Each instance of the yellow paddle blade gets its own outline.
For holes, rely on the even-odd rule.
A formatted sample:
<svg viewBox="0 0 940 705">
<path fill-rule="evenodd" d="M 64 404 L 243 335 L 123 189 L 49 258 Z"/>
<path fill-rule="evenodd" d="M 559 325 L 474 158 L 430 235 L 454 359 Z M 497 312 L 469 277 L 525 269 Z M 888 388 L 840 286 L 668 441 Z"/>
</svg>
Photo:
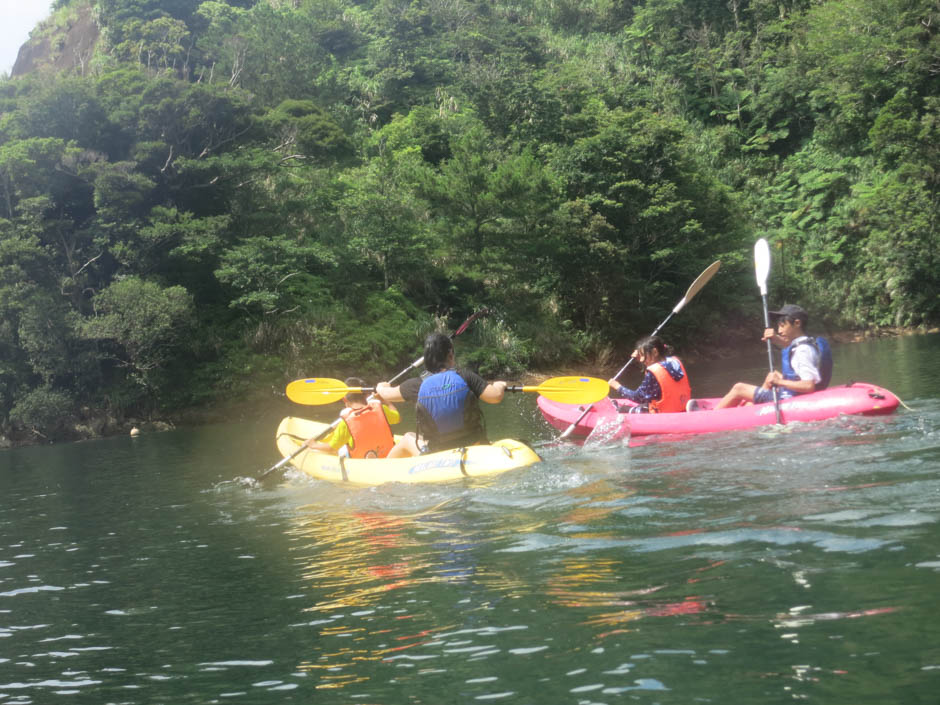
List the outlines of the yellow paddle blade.
<svg viewBox="0 0 940 705">
<path fill-rule="evenodd" d="M 609 385 L 605 380 L 584 376 L 567 376 L 551 378 L 536 386 L 512 387 L 506 387 L 511 391 L 535 392 L 553 401 L 571 404 L 591 404 L 607 396 L 609 389 Z"/>
<path fill-rule="evenodd" d="M 320 377 L 296 380 L 287 385 L 286 392 L 288 398 L 295 403 L 310 405 L 324 405 L 340 400 L 349 393 L 370 392 L 373 388 L 349 387 L 337 379 Z"/>
<path fill-rule="evenodd" d="M 553 401 L 574 404 L 591 404 L 607 396 L 609 387 L 606 381 L 596 378 L 581 376 L 553 377 L 536 386 L 507 386 L 507 391 L 535 392 Z M 330 378 L 311 378 L 292 381 L 287 387 L 286 391 L 288 398 L 296 403 L 308 405 L 322 405 L 341 400 L 347 393 L 364 392 L 372 392 L 373 388 L 349 387 L 339 380 Z"/>
</svg>

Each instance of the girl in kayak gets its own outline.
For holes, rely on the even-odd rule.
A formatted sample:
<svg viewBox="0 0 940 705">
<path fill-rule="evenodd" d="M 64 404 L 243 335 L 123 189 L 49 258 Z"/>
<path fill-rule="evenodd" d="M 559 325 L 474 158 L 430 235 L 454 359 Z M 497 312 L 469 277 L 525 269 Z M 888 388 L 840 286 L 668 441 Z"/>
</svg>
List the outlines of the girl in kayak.
<svg viewBox="0 0 940 705">
<path fill-rule="evenodd" d="M 635 402 L 636 406 L 619 408 L 623 413 L 651 413 L 684 411 L 691 396 L 689 380 L 681 361 L 673 355 L 673 349 L 657 336 L 649 336 L 638 341 L 631 356 L 647 368 L 642 383 L 634 390 L 626 388 L 613 378 L 608 381 L 611 388 L 618 393 L 620 397 Z"/>
</svg>

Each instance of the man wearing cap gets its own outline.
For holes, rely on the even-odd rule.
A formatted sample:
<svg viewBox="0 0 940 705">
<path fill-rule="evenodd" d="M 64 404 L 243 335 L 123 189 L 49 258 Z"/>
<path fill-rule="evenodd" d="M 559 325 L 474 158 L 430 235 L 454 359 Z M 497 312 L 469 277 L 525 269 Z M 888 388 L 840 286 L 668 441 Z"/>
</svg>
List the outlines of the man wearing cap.
<svg viewBox="0 0 940 705">
<path fill-rule="evenodd" d="M 797 395 L 811 393 L 825 388 L 831 379 L 832 359 L 828 343 L 822 338 L 813 338 L 807 335 L 808 314 L 801 306 L 786 303 L 779 311 L 768 312 L 777 317 L 777 329 L 769 328 L 765 329 L 762 341 L 770 340 L 776 345 L 783 348 L 781 369 L 769 373 L 760 387 L 742 382 L 736 383 L 714 409 L 720 409 L 749 402 L 762 403 L 774 401 L 773 387 L 777 387 L 779 400 Z"/>
</svg>

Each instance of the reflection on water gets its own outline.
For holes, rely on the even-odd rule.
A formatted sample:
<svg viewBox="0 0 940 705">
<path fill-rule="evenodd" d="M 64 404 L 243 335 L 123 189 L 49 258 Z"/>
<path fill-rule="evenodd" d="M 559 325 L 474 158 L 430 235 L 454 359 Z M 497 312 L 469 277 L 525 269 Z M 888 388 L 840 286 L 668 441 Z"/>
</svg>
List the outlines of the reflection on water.
<svg viewBox="0 0 940 705">
<path fill-rule="evenodd" d="M 295 528 L 288 531 L 288 535 L 302 543 L 299 549 L 315 549 L 315 554 L 298 557 L 301 578 L 317 585 L 319 593 L 323 594 L 323 600 L 305 609 L 313 611 L 327 611 L 349 607 L 359 608 L 370 606 L 380 599 L 381 593 L 411 585 L 418 579 L 415 575 L 418 570 L 427 567 L 427 563 L 413 557 L 414 551 L 420 544 L 409 538 L 403 529 L 415 519 L 408 517 L 399 517 L 373 512 L 356 511 L 349 515 L 302 515 Z M 405 555 L 412 556 L 408 561 L 398 558 Z"/>
<path fill-rule="evenodd" d="M 157 703 L 381 703 L 385 705 L 438 705 L 442 702 L 607 703 L 636 700 L 655 703 L 815 701 L 833 705 L 934 702 L 940 673 L 940 622 L 934 600 L 940 581 L 940 383 L 932 376 L 937 337 L 837 347 L 843 372 L 896 389 L 913 408 L 885 418 L 850 418 L 626 448 L 621 443 L 559 444 L 522 394 L 487 412 L 491 427 L 540 442 L 545 463 L 491 478 L 429 487 L 394 485 L 360 489 L 314 481 L 292 472 L 262 490 L 231 481 L 271 466 L 276 418 L 241 425 L 0 453 L 0 703 Z M 901 352 L 921 362 L 893 363 Z"/>
<path fill-rule="evenodd" d="M 534 503 L 530 491 L 506 494 L 505 487 L 482 487 L 482 504 L 461 498 L 419 512 L 329 511 L 319 504 L 299 507 L 288 532 L 305 587 L 298 599 L 313 618 L 294 627 L 315 629 L 319 639 L 335 645 L 298 664 L 298 671 L 316 674 L 319 688 L 354 688 L 370 680 L 375 669 L 421 665 L 420 674 L 449 673 L 450 668 L 433 665 L 459 656 L 475 663 L 498 657 L 527 656 L 550 649 L 554 635 L 539 634 L 539 617 L 533 622 L 533 605 L 538 605 L 538 614 L 551 609 L 554 624 L 570 623 L 599 644 L 628 631 L 628 624 L 642 619 L 687 618 L 707 610 L 707 599 L 698 596 L 695 586 L 704 572 L 720 562 L 693 568 L 653 586 L 623 587 L 631 568 L 625 559 L 587 553 L 571 556 L 562 549 L 554 559 L 531 561 L 530 550 L 542 555 L 556 541 L 612 542 L 618 538 L 607 526 L 636 492 L 603 478 L 583 485 L 560 489 L 549 502 Z M 414 596 L 430 591 L 455 592 L 445 605 L 431 604 Z M 475 688 L 485 689 L 504 678 L 494 675 L 472 679 Z M 444 605 L 446 612 L 429 618 Z M 491 500 L 499 507 L 495 512 L 488 506 Z M 507 625 L 506 614 L 515 615 Z"/>
<path fill-rule="evenodd" d="M 603 628 L 595 635 L 599 640 L 625 632 L 627 623 L 649 617 L 667 617 L 700 613 L 706 609 L 706 603 L 695 596 L 688 596 L 677 602 L 658 600 L 656 594 L 664 589 L 663 585 L 630 591 L 610 591 L 591 589 L 596 585 L 608 585 L 616 582 L 623 569 L 622 563 L 611 560 L 597 561 L 564 559 L 560 573 L 547 580 L 546 591 L 553 604 L 561 607 L 597 613 L 581 623 L 586 626 Z"/>
</svg>

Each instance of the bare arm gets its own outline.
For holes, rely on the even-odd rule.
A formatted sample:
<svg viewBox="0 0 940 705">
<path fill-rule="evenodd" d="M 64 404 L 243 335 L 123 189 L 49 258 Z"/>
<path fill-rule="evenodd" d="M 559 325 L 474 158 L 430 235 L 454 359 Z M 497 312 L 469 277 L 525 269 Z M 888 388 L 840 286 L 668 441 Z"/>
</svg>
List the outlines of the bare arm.
<svg viewBox="0 0 940 705">
<path fill-rule="evenodd" d="M 336 450 L 332 448 L 329 444 L 321 441 L 317 441 L 313 439 L 308 439 L 305 444 L 309 448 L 319 451 L 327 453 L 336 453 Z"/>
<path fill-rule="evenodd" d="M 393 387 L 387 382 L 381 382 L 376 385 L 375 392 L 381 399 L 384 403 L 405 402 L 400 390 L 400 385 Z"/>
<path fill-rule="evenodd" d="M 495 404 L 500 403 L 503 399 L 507 384 L 505 381 L 496 381 L 488 384 L 479 398 L 486 403 Z"/>
</svg>

